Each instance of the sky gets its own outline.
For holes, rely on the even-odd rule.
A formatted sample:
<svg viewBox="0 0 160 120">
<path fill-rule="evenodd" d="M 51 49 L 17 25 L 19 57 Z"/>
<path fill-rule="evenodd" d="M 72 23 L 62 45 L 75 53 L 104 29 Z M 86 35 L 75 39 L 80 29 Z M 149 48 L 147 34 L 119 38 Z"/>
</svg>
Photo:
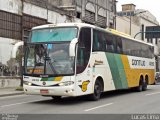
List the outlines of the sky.
<svg viewBox="0 0 160 120">
<path fill-rule="evenodd" d="M 122 11 L 122 9 L 121 5 L 124 4 L 128 4 L 132 3 L 136 5 L 136 9 L 143 9 L 147 10 L 153 15 L 156 17 L 158 22 L 160 23 L 160 0 L 116 0 L 118 1 L 117 4 L 117 11 Z"/>
</svg>

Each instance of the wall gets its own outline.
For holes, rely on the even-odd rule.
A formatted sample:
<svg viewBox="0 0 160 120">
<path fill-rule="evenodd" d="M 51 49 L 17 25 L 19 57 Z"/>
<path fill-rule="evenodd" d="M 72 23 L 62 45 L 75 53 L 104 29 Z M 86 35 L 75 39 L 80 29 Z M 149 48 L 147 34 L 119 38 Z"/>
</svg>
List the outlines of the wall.
<svg viewBox="0 0 160 120">
<path fill-rule="evenodd" d="M 2 64 L 6 64 L 8 60 L 9 60 L 11 56 L 12 46 L 13 46 L 12 43 L 16 43 L 14 42 L 21 40 L 17 38 L 21 38 L 20 33 L 21 35 L 21 28 L 19 26 L 20 23 L 19 16 L 22 15 L 22 4 L 21 0 L 0 0 L 0 5 L 1 15 L 0 17 L 2 17 L 0 21 L 0 33 L 0 62 L 2 62 Z M 15 39 L 16 38 L 18 39 Z"/>
<path fill-rule="evenodd" d="M 15 13 L 21 15 L 22 13 L 22 4 L 21 0 L 0 0 L 0 10 L 9 11 L 7 12 Z"/>
<path fill-rule="evenodd" d="M 38 17 L 45 19 L 47 19 L 47 10 L 45 8 L 39 7 L 35 5 L 33 5 L 29 3 L 24 2 L 24 7 L 23 12 L 30 15 Z"/>
<path fill-rule="evenodd" d="M 3 78 L 5 77 L 0 77 L 0 88 L 14 87 L 16 87 L 20 86 L 20 79 L 15 77 L 16 78 L 9 77 L 5 78 L 7 77 Z"/>
<path fill-rule="evenodd" d="M 115 12 L 116 12 L 114 8 L 115 8 L 113 0 L 85 0 L 79 1 L 81 0 L 76 0 L 77 4 L 77 11 L 81 13 L 81 17 L 82 21 L 92 24 L 96 24 L 98 26 L 106 28 L 107 27 L 112 27 L 113 29 L 114 23 L 114 16 Z"/>
<path fill-rule="evenodd" d="M 130 19 L 126 17 L 121 17 L 117 16 L 116 19 L 116 30 L 120 31 L 127 34 L 130 34 Z M 140 26 L 139 26 L 136 24 L 132 22 L 131 25 L 131 36 L 134 37 L 136 33 L 138 33 L 140 30 Z M 141 37 L 142 36 L 137 36 L 136 39 L 140 39 Z"/>
<path fill-rule="evenodd" d="M 48 22 L 53 23 L 63 23 L 68 22 L 67 17 L 66 15 L 62 15 L 56 12 L 52 11 L 49 10 L 48 13 Z"/>
<path fill-rule="evenodd" d="M 18 41 L 13 39 L 0 37 L 0 62 L 2 62 L 2 64 L 6 64 L 9 59 L 10 59 L 12 52 L 12 47 L 13 47 L 12 43 L 15 43 L 13 42 Z"/>
</svg>

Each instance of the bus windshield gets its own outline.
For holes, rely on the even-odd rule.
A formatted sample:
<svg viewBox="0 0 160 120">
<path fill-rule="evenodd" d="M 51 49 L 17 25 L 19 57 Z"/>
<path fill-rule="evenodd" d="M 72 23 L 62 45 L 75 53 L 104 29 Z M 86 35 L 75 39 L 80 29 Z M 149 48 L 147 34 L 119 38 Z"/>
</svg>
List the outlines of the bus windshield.
<svg viewBox="0 0 160 120">
<path fill-rule="evenodd" d="M 74 73 L 74 57 L 69 56 L 69 47 L 72 40 L 77 37 L 78 28 L 76 27 L 53 27 L 55 28 L 50 28 L 36 29 L 32 30 L 30 38 L 26 48 L 25 61 L 25 74 L 30 75 L 48 75 L 52 76 L 69 75 Z"/>
<path fill-rule="evenodd" d="M 74 73 L 74 58 L 69 56 L 69 48 L 70 42 L 66 43 L 67 42 L 63 43 L 53 43 L 45 44 L 47 43 L 41 44 L 43 43 L 37 44 L 29 44 L 27 47 L 25 62 L 25 74 L 36 75 L 49 75 L 53 76 L 64 75 L 69 75 Z"/>
</svg>

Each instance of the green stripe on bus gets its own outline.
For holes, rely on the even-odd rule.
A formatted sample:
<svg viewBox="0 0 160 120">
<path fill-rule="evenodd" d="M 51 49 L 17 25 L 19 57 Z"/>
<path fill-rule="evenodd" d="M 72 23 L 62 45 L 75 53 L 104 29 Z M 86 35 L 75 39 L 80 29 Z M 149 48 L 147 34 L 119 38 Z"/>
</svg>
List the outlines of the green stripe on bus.
<svg viewBox="0 0 160 120">
<path fill-rule="evenodd" d="M 106 53 L 107 58 L 111 72 L 114 84 L 116 89 L 118 89 L 127 88 L 128 86 L 127 80 L 126 79 L 126 75 L 124 69 L 123 62 L 122 64 L 121 56 L 117 54 L 110 53 Z"/>
<path fill-rule="evenodd" d="M 115 59 L 117 64 L 117 68 L 119 73 L 120 80 L 122 85 L 122 88 L 128 88 L 128 83 L 126 78 L 126 74 L 124 68 L 123 61 L 122 63 L 121 55 L 117 54 L 114 54 Z"/>
</svg>

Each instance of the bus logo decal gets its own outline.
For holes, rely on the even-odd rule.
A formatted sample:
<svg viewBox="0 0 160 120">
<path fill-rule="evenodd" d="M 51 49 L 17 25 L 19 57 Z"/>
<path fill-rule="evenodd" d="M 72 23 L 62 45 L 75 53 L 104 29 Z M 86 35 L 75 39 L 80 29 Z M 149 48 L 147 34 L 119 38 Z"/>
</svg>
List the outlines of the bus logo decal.
<svg viewBox="0 0 160 120">
<path fill-rule="evenodd" d="M 41 83 L 45 86 L 46 84 L 46 82 Z"/>
<path fill-rule="evenodd" d="M 85 92 L 87 91 L 87 87 L 90 82 L 89 80 L 88 80 L 81 83 L 83 84 L 78 86 L 83 90 L 81 91 Z"/>
<path fill-rule="evenodd" d="M 103 65 L 105 63 L 103 61 L 99 60 L 95 60 L 94 66 L 97 65 Z"/>
</svg>

